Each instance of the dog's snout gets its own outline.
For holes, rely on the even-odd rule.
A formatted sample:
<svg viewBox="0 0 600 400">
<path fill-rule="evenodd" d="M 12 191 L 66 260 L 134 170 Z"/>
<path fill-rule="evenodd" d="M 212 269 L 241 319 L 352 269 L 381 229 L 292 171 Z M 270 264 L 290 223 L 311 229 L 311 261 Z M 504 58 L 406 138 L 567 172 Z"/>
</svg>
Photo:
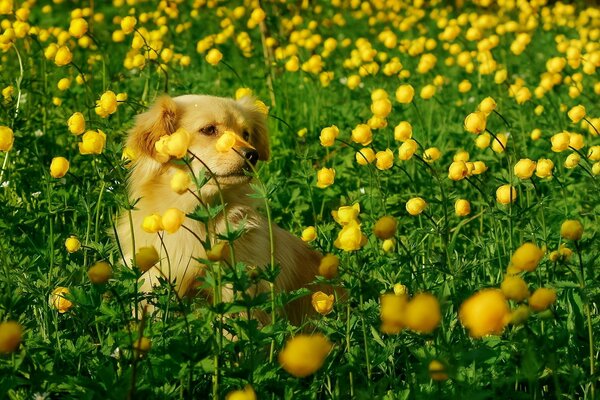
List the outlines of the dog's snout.
<svg viewBox="0 0 600 400">
<path fill-rule="evenodd" d="M 258 153 L 255 149 L 243 147 L 241 149 L 240 147 L 240 152 L 245 159 L 249 161 L 252 165 L 256 165 L 257 162 L 259 157 Z"/>
</svg>

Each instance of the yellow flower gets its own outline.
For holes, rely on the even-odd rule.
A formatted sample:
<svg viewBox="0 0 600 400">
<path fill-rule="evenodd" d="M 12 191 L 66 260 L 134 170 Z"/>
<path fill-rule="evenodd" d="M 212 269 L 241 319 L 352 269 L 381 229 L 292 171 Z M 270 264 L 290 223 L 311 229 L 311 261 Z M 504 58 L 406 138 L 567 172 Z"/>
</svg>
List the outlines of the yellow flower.
<svg viewBox="0 0 600 400">
<path fill-rule="evenodd" d="M 504 279 L 501 285 L 501 289 L 505 297 L 508 299 L 520 302 L 528 298 L 529 296 L 529 290 L 527 284 L 520 276 L 516 275 L 507 275 Z"/>
<path fill-rule="evenodd" d="M 470 172 L 474 175 L 478 175 L 484 173 L 488 169 L 486 165 L 483 161 L 477 161 L 473 162 L 473 170 Z M 467 162 L 467 168 L 469 164 Z"/>
<path fill-rule="evenodd" d="M 68 30 L 71 35 L 76 38 L 80 38 L 85 35 L 88 30 L 88 24 L 86 20 L 82 18 L 73 18 L 70 23 L 69 30 Z"/>
<path fill-rule="evenodd" d="M 207 259 L 214 262 L 223 261 L 227 259 L 230 255 L 230 250 L 228 241 L 220 241 L 213 245 L 207 252 Z"/>
<path fill-rule="evenodd" d="M 408 139 L 400 146 L 398 151 L 399 157 L 400 160 L 405 161 L 409 160 L 413 156 L 416 151 L 418 147 L 418 145 L 416 141 L 412 139 Z"/>
<path fill-rule="evenodd" d="M 454 161 L 449 167 L 448 178 L 452 180 L 457 181 L 461 180 L 468 176 L 469 171 L 465 162 L 463 161 Z"/>
<path fill-rule="evenodd" d="M 434 85 L 428 84 L 421 89 L 420 93 L 420 97 L 423 99 L 427 100 L 431 98 L 435 95 L 436 91 L 436 87 Z"/>
<path fill-rule="evenodd" d="M 72 302 L 65 298 L 65 295 L 69 295 L 70 293 L 69 289 L 65 287 L 58 287 L 53 290 L 50 296 L 49 301 L 50 306 L 55 309 L 60 313 L 64 313 L 70 310 L 73 306 Z"/>
<path fill-rule="evenodd" d="M 486 115 L 490 114 L 491 112 L 495 110 L 496 106 L 496 104 L 495 100 L 491 97 L 486 97 L 486 98 L 482 100 L 478 107 L 478 109 Z"/>
<path fill-rule="evenodd" d="M 82 142 L 78 144 L 80 153 L 85 155 L 88 154 L 101 154 L 104 148 L 106 141 L 106 134 L 100 130 L 96 131 L 89 130 L 83 135 Z"/>
<path fill-rule="evenodd" d="M 376 158 L 376 167 L 380 170 L 385 170 L 390 169 L 393 165 L 394 160 L 394 156 L 393 152 L 389 149 L 384 150 L 386 151 L 381 151 L 377 152 L 375 156 Z"/>
<path fill-rule="evenodd" d="M 393 290 L 395 295 L 407 295 L 409 294 L 409 290 L 408 289 L 405 285 L 400 283 L 396 283 L 395 285 L 394 283 Z"/>
<path fill-rule="evenodd" d="M 238 88 L 235 93 L 235 99 L 238 100 L 244 97 L 251 97 L 253 94 L 252 90 L 250 88 L 244 87 L 240 87 L 242 88 Z"/>
<path fill-rule="evenodd" d="M 160 215 L 156 214 L 151 214 L 153 215 L 146 216 L 143 221 L 142 224 L 142 228 L 145 232 L 150 233 L 156 233 L 161 230 L 163 230 L 162 221 L 162 219 Z"/>
<path fill-rule="evenodd" d="M 178 169 L 175 173 L 170 180 L 170 186 L 173 191 L 179 194 L 185 193 L 190 187 L 192 183 L 190 175 L 185 170 Z"/>
<path fill-rule="evenodd" d="M 383 241 L 381 246 L 383 251 L 387 253 L 393 250 L 395 246 L 395 240 L 393 239 L 386 239 Z"/>
<path fill-rule="evenodd" d="M 50 175 L 54 178 L 61 178 L 65 176 L 69 169 L 69 162 L 66 158 L 62 157 L 54 157 L 51 162 L 50 169 Z"/>
<path fill-rule="evenodd" d="M 185 220 L 185 213 L 177 208 L 168 208 L 164 213 L 161 220 L 161 224 L 164 230 L 171 234 L 175 233 L 181 226 Z"/>
<path fill-rule="evenodd" d="M 56 52 L 54 59 L 55 64 L 60 67 L 63 66 L 68 65 L 72 60 L 72 54 L 69 48 L 65 46 L 61 46 Z"/>
<path fill-rule="evenodd" d="M 588 149 L 587 158 L 591 161 L 600 161 L 600 146 L 598 145 L 594 145 L 596 146 L 592 146 Z"/>
<path fill-rule="evenodd" d="M 504 205 L 512 203 L 516 200 L 517 196 L 517 192 L 515 188 L 510 185 L 506 184 L 499 187 L 496 192 L 496 201 Z"/>
<path fill-rule="evenodd" d="M 380 318 L 382 322 L 380 329 L 384 334 L 398 334 L 404 327 L 404 316 L 406 307 L 408 303 L 408 294 L 383 294 L 380 298 Z"/>
<path fill-rule="evenodd" d="M 351 139 L 353 142 L 358 143 L 364 146 L 369 145 L 372 141 L 372 133 L 371 129 L 368 125 L 364 124 L 358 124 L 356 128 L 352 130 Z"/>
<path fill-rule="evenodd" d="M 22 340 L 22 336 L 23 330 L 22 326 L 18 323 L 14 321 L 7 321 L 0 323 L 0 353 L 5 354 L 11 353 L 17 350 Z"/>
<path fill-rule="evenodd" d="M 345 225 L 353 221 L 356 221 L 358 216 L 360 212 L 360 207 L 359 203 L 356 203 L 351 206 L 345 206 L 339 207 L 337 211 L 332 211 L 332 215 L 337 223 L 341 225 Z"/>
<path fill-rule="evenodd" d="M 500 133 L 495 136 L 497 137 L 493 139 L 492 144 L 492 150 L 497 153 L 501 153 L 505 150 L 507 145 L 508 137 L 505 133 Z"/>
<path fill-rule="evenodd" d="M 540 261 L 544 255 L 544 251 L 534 244 L 530 242 L 527 242 L 522 245 L 513 253 L 510 261 L 510 265 L 518 270 L 523 271 L 531 272 L 535 270 Z"/>
<path fill-rule="evenodd" d="M 427 204 L 425 200 L 420 197 L 416 197 L 409 199 L 406 203 L 406 209 L 409 214 L 415 216 L 421 214 L 423 211 L 427 206 Z"/>
<path fill-rule="evenodd" d="M 567 220 L 562 223 L 560 230 L 561 237 L 568 240 L 572 240 L 576 241 L 580 240 L 583 234 L 583 226 L 580 221 L 576 220 Z"/>
<path fill-rule="evenodd" d="M 152 245 L 148 247 L 141 247 L 135 255 L 135 265 L 143 272 L 147 271 L 159 261 L 159 255 L 157 251 Z"/>
<path fill-rule="evenodd" d="M 448 374 L 446 371 L 446 367 L 443 363 L 438 360 L 432 360 L 428 366 L 428 370 L 430 378 L 435 381 L 443 381 L 449 378 Z"/>
<path fill-rule="evenodd" d="M 358 250 L 366 243 L 366 239 L 360 229 L 360 224 L 355 220 L 353 220 L 343 226 L 336 239 L 334 242 L 334 247 L 347 251 L 353 251 Z"/>
<path fill-rule="evenodd" d="M 324 167 L 317 172 L 317 187 L 321 188 L 325 188 L 333 184 L 334 183 L 335 175 L 335 170 L 332 168 L 326 168 Z"/>
<path fill-rule="evenodd" d="M 132 344 L 132 346 L 136 354 L 136 356 L 140 357 L 144 355 L 150 351 L 152 344 L 151 340 L 148 338 L 143 336 L 139 338 Z"/>
<path fill-rule="evenodd" d="M 376 222 L 373 228 L 373 231 L 376 237 L 383 240 L 392 238 L 395 234 L 397 227 L 397 223 L 396 219 L 390 216 L 383 216 Z"/>
<path fill-rule="evenodd" d="M 57 86 L 57 88 L 62 91 L 68 90 L 71 84 L 71 79 L 69 78 L 62 78 L 58 81 Z"/>
<path fill-rule="evenodd" d="M 2 95 L 4 99 L 6 102 L 10 101 L 14 91 L 14 88 L 11 84 L 3 89 L 2 90 Z"/>
<path fill-rule="evenodd" d="M 468 329 L 471 337 L 478 338 L 492 334 L 501 334 L 510 316 L 510 310 L 507 302 L 501 291 L 496 289 L 484 289 L 473 295 L 463 302 L 459 311 L 459 318 L 463 326 Z"/>
<path fill-rule="evenodd" d="M 570 147 L 576 150 L 580 150 L 585 144 L 584 136 L 582 134 L 574 133 L 570 133 L 569 136 L 569 147 Z"/>
<path fill-rule="evenodd" d="M 7 152 L 11 150 L 13 146 L 14 142 L 14 134 L 12 129 L 6 126 L 0 126 L 0 151 L 4 151 Z"/>
<path fill-rule="evenodd" d="M 187 153 L 192 137 L 190 133 L 184 128 L 178 128 L 174 133 L 169 136 L 166 145 L 166 153 L 170 156 L 177 158 L 183 158 Z M 228 132 L 226 131 L 223 136 Z"/>
<path fill-rule="evenodd" d="M 527 305 L 521 304 L 521 305 L 511 312 L 510 317 L 509 323 L 513 325 L 520 325 L 522 324 L 529 318 L 530 314 L 530 309 Z"/>
<path fill-rule="evenodd" d="M 96 113 L 102 117 L 105 117 L 116 112 L 118 103 L 116 94 L 112 91 L 109 90 L 103 93 L 97 103 Z"/>
<path fill-rule="evenodd" d="M 122 19 L 120 24 L 121 26 L 121 30 L 122 30 L 124 34 L 128 34 L 132 33 L 136 25 L 137 21 L 135 17 L 131 16 L 127 16 Z"/>
<path fill-rule="evenodd" d="M 430 163 L 434 162 L 440 158 L 441 156 L 441 151 L 436 147 L 430 147 L 423 152 L 423 158 L 426 162 Z"/>
<path fill-rule="evenodd" d="M 472 84 L 467 80 L 462 80 L 458 85 L 458 91 L 461 93 L 466 93 L 472 89 Z"/>
<path fill-rule="evenodd" d="M 568 116 L 571 120 L 573 123 L 577 123 L 583 119 L 586 115 L 586 110 L 584 106 L 582 105 L 577 105 L 569 110 L 568 112 Z"/>
<path fill-rule="evenodd" d="M 234 132 L 230 131 L 225 131 L 217 141 L 216 141 L 215 145 L 216 151 L 224 153 L 230 151 L 235 144 L 237 140 L 237 136 Z"/>
<path fill-rule="evenodd" d="M 112 270 L 111 265 L 104 261 L 96 262 L 92 267 L 90 267 L 87 273 L 89 278 L 92 283 L 97 284 L 103 284 L 107 282 L 112 276 Z"/>
<path fill-rule="evenodd" d="M 413 87 L 409 84 L 405 84 L 398 87 L 395 94 L 397 101 L 402 104 L 407 104 L 412 102 L 414 95 L 415 92 Z"/>
<path fill-rule="evenodd" d="M 568 155 L 566 159 L 564 164 L 566 168 L 571 169 L 576 167 L 579 163 L 581 159 L 580 155 L 577 153 L 570 153 L 572 154 Z"/>
<path fill-rule="evenodd" d="M 282 368 L 292 375 L 299 378 L 308 376 L 319 370 L 323 364 L 332 347 L 332 345 L 324 335 L 319 333 L 311 335 L 305 334 L 300 334 L 288 340 L 284 348 L 280 353 L 278 358 Z"/>
<path fill-rule="evenodd" d="M 339 133 L 339 129 L 334 125 L 330 126 L 322 129 L 320 135 L 320 142 L 322 146 L 327 147 L 331 146 L 333 145 L 336 138 L 338 137 Z"/>
<path fill-rule="evenodd" d="M 0 0 L 0 15 L 5 15 L 14 13 L 13 12 L 13 0 Z"/>
<path fill-rule="evenodd" d="M 334 295 L 328 295 L 320 291 L 312 294 L 312 298 L 311 299 L 313 308 L 321 315 L 326 315 L 330 313 L 333 309 L 334 301 Z"/>
<path fill-rule="evenodd" d="M 395 127 L 394 132 L 394 138 L 396 141 L 400 141 L 404 142 L 412 138 L 412 132 L 413 134 L 412 126 L 409 122 L 405 121 L 402 121 Z"/>
<path fill-rule="evenodd" d="M 554 289 L 546 288 L 541 287 L 535 290 L 534 292 L 528 300 L 529 306 L 533 311 L 539 312 L 543 311 L 549 308 L 557 299 L 556 292 Z"/>
<path fill-rule="evenodd" d="M 536 176 L 540 177 L 541 178 L 551 177 L 554 166 L 554 163 L 549 159 L 541 158 L 537 161 L 536 170 Z"/>
<path fill-rule="evenodd" d="M 536 169 L 536 162 L 526 158 L 519 160 L 515 165 L 513 170 L 515 175 L 519 178 L 524 180 L 531 178 L 531 177 Z"/>
<path fill-rule="evenodd" d="M 565 131 L 556 134 L 551 137 L 552 149 L 552 151 L 556 152 L 560 152 L 565 150 L 569 148 L 570 138 L 570 133 Z"/>
<path fill-rule="evenodd" d="M 361 165 L 367 165 L 371 163 L 375 160 L 375 153 L 373 149 L 371 148 L 366 147 L 355 153 L 355 157 L 358 164 Z"/>
<path fill-rule="evenodd" d="M 387 98 L 381 98 L 373 101 L 371 108 L 373 115 L 379 118 L 386 118 L 390 113 L 392 109 L 392 104 L 390 100 L 386 97 Z"/>
<path fill-rule="evenodd" d="M 74 236 L 71 236 L 65 240 L 65 245 L 66 249 L 69 253 L 73 253 L 78 251 L 80 249 L 81 245 L 80 241 Z"/>
<path fill-rule="evenodd" d="M 223 55 L 218 49 L 214 48 L 210 50 L 209 51 L 205 58 L 208 63 L 214 66 L 216 66 L 222 60 L 223 56 Z"/>
<path fill-rule="evenodd" d="M 83 114 L 79 112 L 75 112 L 67 121 L 68 128 L 70 132 L 76 135 L 78 135 L 82 134 L 85 130 L 85 120 Z"/>
<path fill-rule="evenodd" d="M 414 298 L 408 302 L 404 311 L 404 323 L 407 328 L 420 333 L 431 333 L 439 324 L 441 320 L 441 313 L 439 303 L 436 297 L 428 293 L 421 293 L 414 296 Z"/>
<path fill-rule="evenodd" d="M 226 395 L 225 400 L 257 400 L 257 398 L 256 394 L 253 389 L 250 385 L 248 385 L 242 390 L 237 390 L 230 392 Z"/>
<path fill-rule="evenodd" d="M 319 275 L 327 279 L 331 279 L 337 276 L 339 264 L 339 258 L 332 254 L 326 254 L 321 260 L 319 265 L 318 270 Z"/>
<path fill-rule="evenodd" d="M 309 226 L 302 231 L 301 239 L 305 242 L 310 242 L 316 239 L 317 237 L 317 232 L 315 227 L 313 226 Z"/>
<path fill-rule="evenodd" d="M 457 199 L 455 203 L 455 214 L 460 217 L 463 217 L 469 215 L 471 211 L 471 209 L 469 201 L 464 199 Z"/>
<path fill-rule="evenodd" d="M 465 118 L 464 122 L 464 126 L 465 130 L 471 133 L 475 134 L 479 134 L 485 131 L 486 127 L 486 115 L 482 112 L 478 111 L 470 114 Z"/>
</svg>

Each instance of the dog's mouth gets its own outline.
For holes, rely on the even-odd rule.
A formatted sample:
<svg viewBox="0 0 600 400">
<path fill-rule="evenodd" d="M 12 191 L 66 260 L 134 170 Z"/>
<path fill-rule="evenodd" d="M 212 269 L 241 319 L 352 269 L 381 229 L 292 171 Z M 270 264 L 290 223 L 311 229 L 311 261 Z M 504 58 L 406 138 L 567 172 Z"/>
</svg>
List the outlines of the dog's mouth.
<svg viewBox="0 0 600 400">
<path fill-rule="evenodd" d="M 240 184 L 249 182 L 253 177 L 242 172 L 234 172 L 226 174 L 214 174 L 214 176 L 217 180 L 219 184 L 225 184 L 229 185 Z"/>
</svg>

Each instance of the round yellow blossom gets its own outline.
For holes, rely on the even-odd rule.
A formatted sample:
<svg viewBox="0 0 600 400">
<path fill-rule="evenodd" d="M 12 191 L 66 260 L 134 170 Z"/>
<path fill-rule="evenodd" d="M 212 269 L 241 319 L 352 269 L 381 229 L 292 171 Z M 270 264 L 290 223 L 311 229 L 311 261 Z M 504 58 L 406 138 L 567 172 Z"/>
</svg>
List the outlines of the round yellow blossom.
<svg viewBox="0 0 600 400">
<path fill-rule="evenodd" d="M 257 400 L 257 397 L 255 392 L 251 386 L 250 385 L 246 385 L 244 389 L 231 391 L 226 395 L 225 400 Z"/>
<path fill-rule="evenodd" d="M 393 250 L 395 246 L 395 242 L 396 243 L 394 239 L 385 239 L 382 243 L 381 247 L 384 252 L 387 253 Z"/>
<path fill-rule="evenodd" d="M 359 124 L 352 130 L 351 139 L 353 142 L 358 143 L 364 146 L 369 145 L 372 141 L 373 138 L 371 129 L 368 125 L 364 124 Z"/>
<path fill-rule="evenodd" d="M 371 163 L 375 160 L 375 153 L 373 149 L 371 148 L 366 147 L 355 153 L 355 157 L 358 164 L 361 165 L 367 165 Z"/>
<path fill-rule="evenodd" d="M 232 131 L 225 131 L 219 138 L 215 143 L 215 147 L 218 152 L 225 153 L 231 150 L 235 144 L 237 140 L 237 135 Z"/>
<path fill-rule="evenodd" d="M 385 294 L 380 297 L 380 318 L 382 322 L 380 330 L 386 334 L 398 334 L 404 327 L 404 316 L 406 307 L 408 303 L 408 295 L 404 293 L 400 294 Z"/>
<path fill-rule="evenodd" d="M 517 192 L 515 188 L 510 185 L 506 184 L 499 187 L 496 191 L 496 199 L 498 203 L 507 205 L 516 201 L 517 196 Z"/>
<path fill-rule="evenodd" d="M 160 215 L 156 214 L 151 214 L 153 215 L 146 216 L 143 220 L 142 224 L 142 228 L 145 232 L 150 233 L 156 233 L 161 230 L 163 230 L 162 221 L 162 219 Z"/>
<path fill-rule="evenodd" d="M 56 287 L 51 294 L 49 299 L 49 303 L 51 307 L 55 309 L 60 313 L 64 313 L 68 311 L 73 307 L 73 303 L 64 296 L 71 294 L 70 293 L 69 289 L 65 287 Z"/>
<path fill-rule="evenodd" d="M 135 352 L 136 356 L 140 357 L 144 355 L 150 351 L 152 344 L 151 340 L 149 338 L 145 337 L 142 336 L 133 343 L 132 346 Z"/>
<path fill-rule="evenodd" d="M 407 104 L 412 102 L 415 92 L 414 88 L 409 84 L 405 84 L 398 87 L 395 93 L 395 96 L 398 102 L 402 104 Z"/>
<path fill-rule="evenodd" d="M 65 176 L 69 169 L 69 162 L 66 158 L 62 157 L 54 157 L 51 162 L 50 169 L 50 175 L 54 178 L 61 178 Z"/>
<path fill-rule="evenodd" d="M 488 169 L 486 164 L 482 161 L 477 161 L 473 162 L 473 168 L 471 172 L 474 175 L 478 175 L 484 173 Z M 469 166 L 468 162 L 467 164 L 467 168 Z"/>
<path fill-rule="evenodd" d="M 485 97 L 480 103 L 478 107 L 479 111 L 483 112 L 486 116 L 495 110 L 497 105 L 496 104 L 495 100 L 491 97 Z"/>
<path fill-rule="evenodd" d="M 505 151 L 507 144 L 508 139 L 508 135 L 503 133 L 500 133 L 495 136 L 497 137 L 492 140 L 492 144 L 491 146 L 493 151 L 497 153 L 501 153 Z"/>
<path fill-rule="evenodd" d="M 143 272 L 147 271 L 159 261 L 159 255 L 157 251 L 152 245 L 148 247 L 143 247 L 139 248 L 138 252 L 135 253 L 135 265 Z"/>
<path fill-rule="evenodd" d="M 57 86 L 57 88 L 62 91 L 68 90 L 71 84 L 71 79 L 69 78 L 62 78 L 58 81 Z"/>
<path fill-rule="evenodd" d="M 569 148 L 570 138 L 570 133 L 565 131 L 556 134 L 551 137 L 552 149 L 552 151 L 556 152 L 560 152 L 565 150 Z"/>
<path fill-rule="evenodd" d="M 111 265 L 104 261 L 96 262 L 92 267 L 90 267 L 87 273 L 89 278 L 92 283 L 97 284 L 103 284 L 107 282 L 112 276 L 112 270 Z"/>
<path fill-rule="evenodd" d="M 394 140 L 404 142 L 412 138 L 412 135 L 413 131 L 412 126 L 409 122 L 405 121 L 401 121 L 394 129 Z"/>
<path fill-rule="evenodd" d="M 185 220 L 186 216 L 184 212 L 179 209 L 175 208 L 168 208 L 162 216 L 161 222 L 162 228 L 166 231 L 171 234 L 175 233 L 181 226 Z"/>
<path fill-rule="evenodd" d="M 125 34 L 129 34 L 132 33 L 137 23 L 137 19 L 133 16 L 127 16 L 122 19 L 120 24 L 122 32 Z"/>
<path fill-rule="evenodd" d="M 584 106 L 582 105 L 577 105 L 569 110 L 568 112 L 568 116 L 571 120 L 573 123 L 577 123 L 583 119 L 586 115 L 586 110 Z"/>
<path fill-rule="evenodd" d="M 185 193 L 189 189 L 192 184 L 190 175 L 186 170 L 178 169 L 175 173 L 170 180 L 170 189 L 179 194 Z"/>
<path fill-rule="evenodd" d="M 344 225 L 356 220 L 357 220 L 358 216 L 360 212 L 360 206 L 357 202 L 351 206 L 345 206 L 339 207 L 337 211 L 332 211 L 332 215 L 335 221 L 341 225 Z"/>
<path fill-rule="evenodd" d="M 356 89 L 360 84 L 361 83 L 361 79 L 359 75 L 352 75 L 347 78 L 347 86 L 352 90 Z"/>
<path fill-rule="evenodd" d="M 565 161 L 564 165 L 567 169 L 571 169 L 574 168 L 580 163 L 581 159 L 580 155 L 577 153 L 570 153 L 572 154 L 568 155 Z"/>
<path fill-rule="evenodd" d="M 311 301 L 312 305 L 316 312 L 322 315 L 326 315 L 330 313 L 333 309 L 334 301 L 334 295 L 328 295 L 320 291 L 312 294 Z"/>
<path fill-rule="evenodd" d="M 406 203 L 406 209 L 409 214 L 415 216 L 421 214 L 427 206 L 427 202 L 423 199 L 420 197 L 416 197 L 409 199 Z"/>
<path fill-rule="evenodd" d="M 544 255 L 544 251 L 534 244 L 534 243 L 529 242 L 525 243 L 515 250 L 511 257 L 510 265 L 520 271 L 525 271 L 530 272 L 534 271 L 537 267 L 540 261 Z"/>
<path fill-rule="evenodd" d="M 69 48 L 65 46 L 60 46 L 62 47 L 58 48 L 54 57 L 54 61 L 56 65 L 60 67 L 63 66 L 70 64 L 72 60 L 72 54 Z"/>
<path fill-rule="evenodd" d="M 73 236 L 71 236 L 65 240 L 65 247 L 68 253 L 72 253 L 76 252 L 80 249 L 81 245 L 81 244 L 77 237 Z"/>
<path fill-rule="evenodd" d="M 396 219 L 390 216 L 383 216 L 376 222 L 373 228 L 373 232 L 377 238 L 384 240 L 392 238 L 395 234 L 397 227 L 397 223 Z"/>
<path fill-rule="evenodd" d="M 521 305 L 511 312 L 510 316 L 509 323 L 513 325 L 520 325 L 522 324 L 529 318 L 530 314 L 530 309 L 527 305 L 521 304 Z"/>
<path fill-rule="evenodd" d="M 399 296 L 402 295 L 408 295 L 409 293 L 409 291 L 406 285 L 399 283 L 397 283 L 393 285 L 394 294 Z"/>
<path fill-rule="evenodd" d="M 326 147 L 333 146 L 334 143 L 339 134 L 339 129 L 334 125 L 330 126 L 322 129 L 320 135 L 320 142 L 322 146 Z"/>
<path fill-rule="evenodd" d="M 78 144 L 80 153 L 85 155 L 88 154 L 100 154 L 103 152 L 106 141 L 106 134 L 100 130 L 94 131 L 90 130 L 83 134 L 82 141 Z"/>
<path fill-rule="evenodd" d="M 428 372 L 431 379 L 435 381 L 443 381 L 448 379 L 450 377 L 446 371 L 446 367 L 443 363 L 438 360 L 432 360 L 428 366 Z"/>
<path fill-rule="evenodd" d="M 549 308 L 552 304 L 556 302 L 557 297 L 555 289 L 546 288 L 542 287 L 535 290 L 528 300 L 529 307 L 534 311 L 539 312 L 543 311 Z"/>
<path fill-rule="evenodd" d="M 470 157 L 469 153 L 467 151 L 461 150 L 462 151 L 458 151 L 453 157 L 453 161 L 455 162 L 462 161 L 466 163 L 468 160 L 469 162 Z"/>
<path fill-rule="evenodd" d="M 101 116 L 105 117 L 116 112 L 118 103 L 116 94 L 113 91 L 109 90 L 103 93 L 97 103 L 96 113 Z"/>
<path fill-rule="evenodd" d="M 580 221 L 576 220 L 566 220 L 561 224 L 560 233 L 561 237 L 568 240 L 572 240 L 577 241 L 582 238 L 584 228 Z"/>
<path fill-rule="evenodd" d="M 0 126 L 0 151 L 8 152 L 12 149 L 14 142 L 14 134 L 12 129 L 6 126 Z"/>
<path fill-rule="evenodd" d="M 345 251 L 352 251 L 359 250 L 366 242 L 366 238 L 363 234 L 360 229 L 360 224 L 355 220 L 353 220 L 348 223 L 342 226 L 342 230 L 338 234 L 337 238 L 334 242 L 334 246 Z"/>
<path fill-rule="evenodd" d="M 386 170 L 392 168 L 394 161 L 394 155 L 392 151 L 393 150 L 387 149 L 384 151 L 380 151 L 375 154 L 376 160 L 376 167 L 380 170 Z"/>
<path fill-rule="evenodd" d="M 427 162 L 431 163 L 437 161 L 441 156 L 441 151 L 436 147 L 430 147 L 423 152 L 423 159 Z"/>
<path fill-rule="evenodd" d="M 82 18 L 73 18 L 70 23 L 69 30 L 68 30 L 71 35 L 76 38 L 80 38 L 86 34 L 88 30 L 88 24 L 86 20 Z"/>
<path fill-rule="evenodd" d="M 335 170 L 332 168 L 326 168 L 324 167 L 317 172 L 317 187 L 321 188 L 325 188 L 333 184 L 334 183 L 335 175 Z"/>
<path fill-rule="evenodd" d="M 436 87 L 434 85 L 428 84 L 421 89 L 420 93 L 420 97 L 423 99 L 427 100 L 431 98 L 435 95 L 436 91 Z"/>
<path fill-rule="evenodd" d="M 596 146 L 592 146 L 588 149 L 587 158 L 591 161 L 600 161 L 600 146 L 598 145 L 594 145 Z"/>
<path fill-rule="evenodd" d="M 208 260 L 215 262 L 223 261 L 227 259 L 230 255 L 230 249 L 228 241 L 220 241 L 214 244 L 213 244 L 211 248 L 206 252 L 206 256 Z"/>
<path fill-rule="evenodd" d="M 478 111 L 470 114 L 465 118 L 464 123 L 464 127 L 466 131 L 475 134 L 480 134 L 486 130 L 486 115 L 482 112 Z"/>
<path fill-rule="evenodd" d="M 470 297 L 462 303 L 459 312 L 459 318 L 463 326 L 468 329 L 471 337 L 478 338 L 492 334 L 501 334 L 507 322 L 510 315 L 510 310 L 506 299 L 500 290 L 496 289 L 483 289 Z"/>
<path fill-rule="evenodd" d="M 313 226 L 309 226 L 302 231 L 301 239 L 305 242 L 309 242 L 314 241 L 317 237 L 317 231 L 315 227 Z"/>
<path fill-rule="evenodd" d="M 542 133 L 540 129 L 538 128 L 534 128 L 536 129 L 533 129 L 530 135 L 531 140 L 539 140 L 541 137 Z"/>
<path fill-rule="evenodd" d="M 17 322 L 13 321 L 5 321 L 0 324 L 0 354 L 6 354 L 11 353 L 17 350 L 22 340 L 23 329 L 21 325 Z"/>
<path fill-rule="evenodd" d="M 431 333 L 439 324 L 441 320 L 441 313 L 439 303 L 436 297 L 428 293 L 421 293 L 414 296 L 414 298 L 409 301 L 404 311 L 404 323 L 407 328 L 420 333 Z"/>
<path fill-rule="evenodd" d="M 465 93 L 469 92 L 472 88 L 472 83 L 467 80 L 462 80 L 458 85 L 458 91 L 461 93 Z"/>
<path fill-rule="evenodd" d="M 579 150 L 584 147 L 585 143 L 585 139 L 583 135 L 582 134 L 574 133 L 570 133 L 569 143 L 569 147 L 575 149 L 575 150 Z"/>
<path fill-rule="evenodd" d="M 551 177 L 553 172 L 554 164 L 552 160 L 543 158 L 541 158 L 537 161 L 536 170 L 536 176 L 543 178 Z"/>
<path fill-rule="evenodd" d="M 466 163 L 463 161 L 455 161 L 449 166 L 448 177 L 448 178 L 452 180 L 457 181 L 464 179 L 468 174 L 468 169 Z"/>
<path fill-rule="evenodd" d="M 468 200 L 464 199 L 457 199 L 455 203 L 455 214 L 460 217 L 468 216 L 470 214 L 471 210 L 470 202 Z"/>
<path fill-rule="evenodd" d="M 337 276 L 339 265 L 339 258 L 332 254 L 326 254 L 321 260 L 319 265 L 318 270 L 319 275 L 327 279 L 332 279 Z"/>
<path fill-rule="evenodd" d="M 209 50 L 205 58 L 206 61 L 210 64 L 214 66 L 218 65 L 221 60 L 222 60 L 223 56 L 223 55 L 218 49 L 214 48 L 210 50 Z"/>
<path fill-rule="evenodd" d="M 412 158 L 418 147 L 418 145 L 416 141 L 412 139 L 408 139 L 400 146 L 398 152 L 400 161 L 401 160 L 406 161 Z"/>
<path fill-rule="evenodd" d="M 372 102 L 371 109 L 372 113 L 377 117 L 382 118 L 386 118 L 390 113 L 392 109 L 392 103 L 387 97 L 385 98 L 378 99 Z"/>
<path fill-rule="evenodd" d="M 516 275 L 507 275 L 504 279 L 501 285 L 501 289 L 504 295 L 507 299 L 512 300 L 519 302 L 523 301 L 529 297 L 529 290 L 527 284 L 520 276 Z"/>
<path fill-rule="evenodd" d="M 284 348 L 280 353 L 278 359 L 282 368 L 292 375 L 299 378 L 308 376 L 319 370 L 323 364 L 332 347 L 332 345 L 324 335 L 318 333 L 313 335 L 304 334 L 300 334 L 288 340 Z"/>
<path fill-rule="evenodd" d="M 513 169 L 515 176 L 523 180 L 531 178 L 536 169 L 536 162 L 531 160 L 527 158 L 525 158 L 518 161 L 515 165 Z"/>
</svg>

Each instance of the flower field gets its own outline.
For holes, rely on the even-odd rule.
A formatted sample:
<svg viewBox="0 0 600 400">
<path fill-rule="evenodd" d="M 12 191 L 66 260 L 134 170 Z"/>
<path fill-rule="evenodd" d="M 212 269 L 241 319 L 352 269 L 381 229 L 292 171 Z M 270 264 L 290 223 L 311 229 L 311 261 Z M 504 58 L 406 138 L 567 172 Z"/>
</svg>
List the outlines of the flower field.
<svg viewBox="0 0 600 400">
<path fill-rule="evenodd" d="M 571 4 L 547 0 L 287 1 L 0 0 L 0 387 L 1 399 L 411 399 L 432 398 L 483 399 L 595 398 L 599 396 L 600 301 L 600 7 L 579 0 Z M 271 159 L 257 164 L 253 186 L 265 216 L 324 255 L 315 282 L 337 288 L 334 292 L 248 293 L 259 280 L 274 286 L 278 265 L 250 266 L 225 259 L 226 248 L 237 239 L 235 231 L 215 243 L 206 242 L 205 276 L 196 283 L 207 296 L 181 296 L 167 280 L 150 294 L 139 291 L 143 273 L 159 263 L 158 249 L 143 247 L 128 261 L 116 236 L 118 216 L 129 215 L 139 201 L 127 195 L 127 177 L 139 154 L 124 144 L 135 118 L 163 95 L 204 94 L 240 99 L 249 96 L 254 107 L 268 117 Z M 221 213 L 223 204 L 202 205 L 187 215 L 177 208 L 144 219 L 143 229 L 165 238 L 192 220 L 207 222 Z M 186 132 L 179 130 L 155 143 L 161 163 L 189 163 Z M 310 296 L 314 312 L 301 327 L 292 325 L 280 311 L 284 305 L 301 296 Z M 170 182 L 176 193 L 199 190 L 206 181 L 183 172 Z M 214 152 L 227 153 L 239 138 L 227 131 L 216 143 Z M 248 316 L 259 312 L 269 316 L 270 324 Z M 224 288 L 234 293 L 231 302 L 221 299 Z"/>
</svg>

